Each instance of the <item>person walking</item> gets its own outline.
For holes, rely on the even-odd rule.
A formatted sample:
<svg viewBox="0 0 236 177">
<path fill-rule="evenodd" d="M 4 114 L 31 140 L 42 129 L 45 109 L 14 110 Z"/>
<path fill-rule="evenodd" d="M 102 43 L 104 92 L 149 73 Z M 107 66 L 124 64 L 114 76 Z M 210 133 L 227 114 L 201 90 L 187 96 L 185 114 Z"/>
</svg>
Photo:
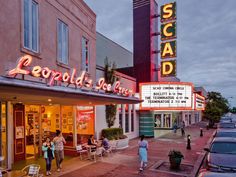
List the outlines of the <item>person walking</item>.
<svg viewBox="0 0 236 177">
<path fill-rule="evenodd" d="M 53 140 L 55 147 L 55 154 L 57 169 L 58 173 L 62 168 L 62 162 L 64 158 L 64 144 L 66 144 L 66 142 L 60 130 L 56 130 L 56 136 Z"/>
<path fill-rule="evenodd" d="M 175 134 L 177 131 L 177 127 L 178 129 L 177 125 L 176 121 L 175 123 L 174 121 L 173 130 Z"/>
<path fill-rule="evenodd" d="M 49 175 L 51 175 L 51 167 L 52 161 L 54 158 L 54 144 L 55 143 L 51 142 L 50 138 L 46 138 L 46 142 L 43 143 L 42 148 L 43 153 L 44 151 L 44 156 L 46 163 L 46 173 L 47 177 Z"/>
<path fill-rule="evenodd" d="M 143 135 L 142 134 L 138 143 L 138 147 L 139 147 L 138 153 L 140 161 L 140 169 L 138 170 L 143 171 L 144 167 L 148 166 L 147 165 L 147 157 L 148 143 L 145 139 L 144 141 L 145 136 Z"/>
<path fill-rule="evenodd" d="M 184 136 L 185 134 L 185 123 L 186 122 L 182 121 L 181 126 L 181 135 Z"/>
</svg>

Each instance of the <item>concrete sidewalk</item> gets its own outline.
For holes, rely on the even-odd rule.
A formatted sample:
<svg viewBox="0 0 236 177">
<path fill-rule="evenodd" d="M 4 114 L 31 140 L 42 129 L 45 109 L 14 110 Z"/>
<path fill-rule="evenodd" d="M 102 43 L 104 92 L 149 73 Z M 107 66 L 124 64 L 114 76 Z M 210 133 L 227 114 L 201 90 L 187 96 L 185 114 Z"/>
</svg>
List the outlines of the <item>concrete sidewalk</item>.
<svg viewBox="0 0 236 177">
<path fill-rule="evenodd" d="M 167 177 L 194 176 L 198 169 L 201 164 L 202 158 L 205 153 L 203 149 L 209 140 L 212 136 L 214 130 L 206 130 L 206 128 L 203 129 L 203 137 L 200 137 L 200 127 L 204 127 L 204 124 L 200 124 L 194 125 L 186 128 L 186 135 L 190 134 L 192 143 L 191 144 L 192 150 L 186 150 L 186 137 L 182 137 L 180 134 L 180 130 L 178 130 L 176 134 L 170 133 L 162 137 L 154 139 L 155 138 L 148 139 L 149 143 L 148 158 L 148 167 L 141 173 L 138 172 L 139 166 L 139 162 L 137 153 L 138 149 L 137 143 L 138 139 L 131 140 L 129 148 L 121 151 L 116 152 L 106 157 L 100 158 L 97 162 L 89 161 L 82 161 L 77 157 L 67 161 L 63 164 L 63 168 L 61 172 L 55 172 L 50 176 L 75 177 L 79 176 L 82 177 L 126 177 L 141 176 L 152 177 L 156 176 Z M 172 171 L 167 167 L 168 161 L 168 152 L 173 149 L 180 150 L 184 154 L 184 158 L 181 164 L 182 171 Z"/>
</svg>

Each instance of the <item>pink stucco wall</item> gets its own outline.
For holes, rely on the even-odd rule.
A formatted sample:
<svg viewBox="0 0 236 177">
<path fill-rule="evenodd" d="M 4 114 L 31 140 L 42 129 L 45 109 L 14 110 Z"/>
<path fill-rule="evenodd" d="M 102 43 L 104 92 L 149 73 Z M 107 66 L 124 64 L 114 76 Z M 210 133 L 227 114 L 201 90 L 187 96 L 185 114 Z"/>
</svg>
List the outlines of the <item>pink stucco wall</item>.
<svg viewBox="0 0 236 177">
<path fill-rule="evenodd" d="M 2 0 L 0 3 L 0 59 L 1 62 L 0 67 L 0 76 L 5 76 L 7 71 L 15 67 L 17 59 L 23 55 L 28 54 L 33 56 L 33 61 L 32 65 L 39 65 L 43 67 L 46 66 L 52 69 L 64 72 L 66 71 L 70 72 L 70 68 L 75 68 L 80 72 L 81 66 L 81 44 L 82 36 L 86 37 L 90 43 L 90 72 L 92 79 L 95 79 L 96 63 L 96 16 L 92 10 L 81 0 L 35 0 L 39 5 L 39 53 L 34 53 L 28 50 L 23 47 L 23 0 L 12 0 L 8 1 Z M 58 18 L 68 25 L 69 29 L 69 62 L 68 66 L 63 65 L 63 66 L 57 63 L 57 22 Z"/>
</svg>

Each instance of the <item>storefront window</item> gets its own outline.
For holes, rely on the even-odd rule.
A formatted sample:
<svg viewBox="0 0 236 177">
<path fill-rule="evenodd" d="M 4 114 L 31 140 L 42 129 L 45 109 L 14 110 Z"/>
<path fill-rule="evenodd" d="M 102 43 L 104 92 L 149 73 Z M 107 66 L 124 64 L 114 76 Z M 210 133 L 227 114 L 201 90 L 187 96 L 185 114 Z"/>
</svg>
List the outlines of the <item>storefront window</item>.
<svg viewBox="0 0 236 177">
<path fill-rule="evenodd" d="M 161 114 L 155 114 L 154 117 L 154 127 L 161 127 L 162 123 L 161 118 Z"/>
<path fill-rule="evenodd" d="M 0 167 L 1 167 L 5 168 L 7 165 L 7 131 L 6 126 L 7 128 L 6 110 L 6 103 L 2 102 L 0 102 Z"/>
<path fill-rule="evenodd" d="M 123 105 L 119 104 L 118 103 L 117 108 L 119 116 L 119 128 L 122 128 L 123 126 L 122 113 L 122 106 Z"/>
<path fill-rule="evenodd" d="M 43 142 L 47 137 L 50 137 L 52 140 L 55 136 L 55 133 L 57 129 L 61 129 L 60 111 L 60 105 L 52 105 L 50 106 L 42 106 L 41 109 L 42 118 L 41 122 L 42 130 L 42 138 Z"/>
<path fill-rule="evenodd" d="M 77 143 L 79 144 L 88 142 L 87 141 L 87 139 L 89 135 L 94 135 L 94 107 L 88 106 L 87 107 L 77 106 L 76 109 L 76 117 L 77 135 Z"/>
<path fill-rule="evenodd" d="M 134 115 L 132 111 L 131 113 L 131 132 L 135 131 L 134 130 Z"/>
<path fill-rule="evenodd" d="M 199 114 L 197 112 L 195 115 L 195 123 L 199 122 Z"/>
<path fill-rule="evenodd" d="M 25 108 L 25 129 L 26 147 L 26 159 L 33 158 L 39 153 L 40 135 L 40 106 L 32 105 L 26 105 Z"/>
<path fill-rule="evenodd" d="M 119 127 L 122 128 L 123 127 L 122 114 L 123 113 L 119 113 Z"/>
<path fill-rule="evenodd" d="M 171 114 L 164 114 L 164 118 L 163 123 L 164 121 L 164 127 L 166 128 L 170 128 L 171 126 Z"/>
<path fill-rule="evenodd" d="M 73 106 L 63 106 L 61 107 L 62 127 L 62 132 L 65 139 L 67 143 L 66 142 L 66 146 L 73 146 L 73 134 L 74 130 L 73 132 L 74 117 L 73 110 Z"/>
<path fill-rule="evenodd" d="M 129 131 L 129 114 L 127 112 L 125 115 L 125 133 L 128 133 Z"/>
</svg>

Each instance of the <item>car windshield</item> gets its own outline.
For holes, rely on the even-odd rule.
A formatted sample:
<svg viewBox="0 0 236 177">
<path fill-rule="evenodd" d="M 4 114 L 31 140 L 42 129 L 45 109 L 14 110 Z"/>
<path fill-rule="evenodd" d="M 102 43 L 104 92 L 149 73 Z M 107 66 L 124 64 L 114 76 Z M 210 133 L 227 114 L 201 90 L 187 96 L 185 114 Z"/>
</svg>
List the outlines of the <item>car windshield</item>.
<svg viewBox="0 0 236 177">
<path fill-rule="evenodd" d="M 236 139 L 236 132 L 217 132 L 216 137 L 235 137 Z"/>
<path fill-rule="evenodd" d="M 235 154 L 236 156 L 236 141 L 235 143 L 231 142 L 214 142 L 211 147 L 210 152 L 213 153 L 229 154 Z"/>
<path fill-rule="evenodd" d="M 235 128 L 235 124 L 233 123 L 220 123 L 219 126 L 221 128 Z"/>
</svg>

